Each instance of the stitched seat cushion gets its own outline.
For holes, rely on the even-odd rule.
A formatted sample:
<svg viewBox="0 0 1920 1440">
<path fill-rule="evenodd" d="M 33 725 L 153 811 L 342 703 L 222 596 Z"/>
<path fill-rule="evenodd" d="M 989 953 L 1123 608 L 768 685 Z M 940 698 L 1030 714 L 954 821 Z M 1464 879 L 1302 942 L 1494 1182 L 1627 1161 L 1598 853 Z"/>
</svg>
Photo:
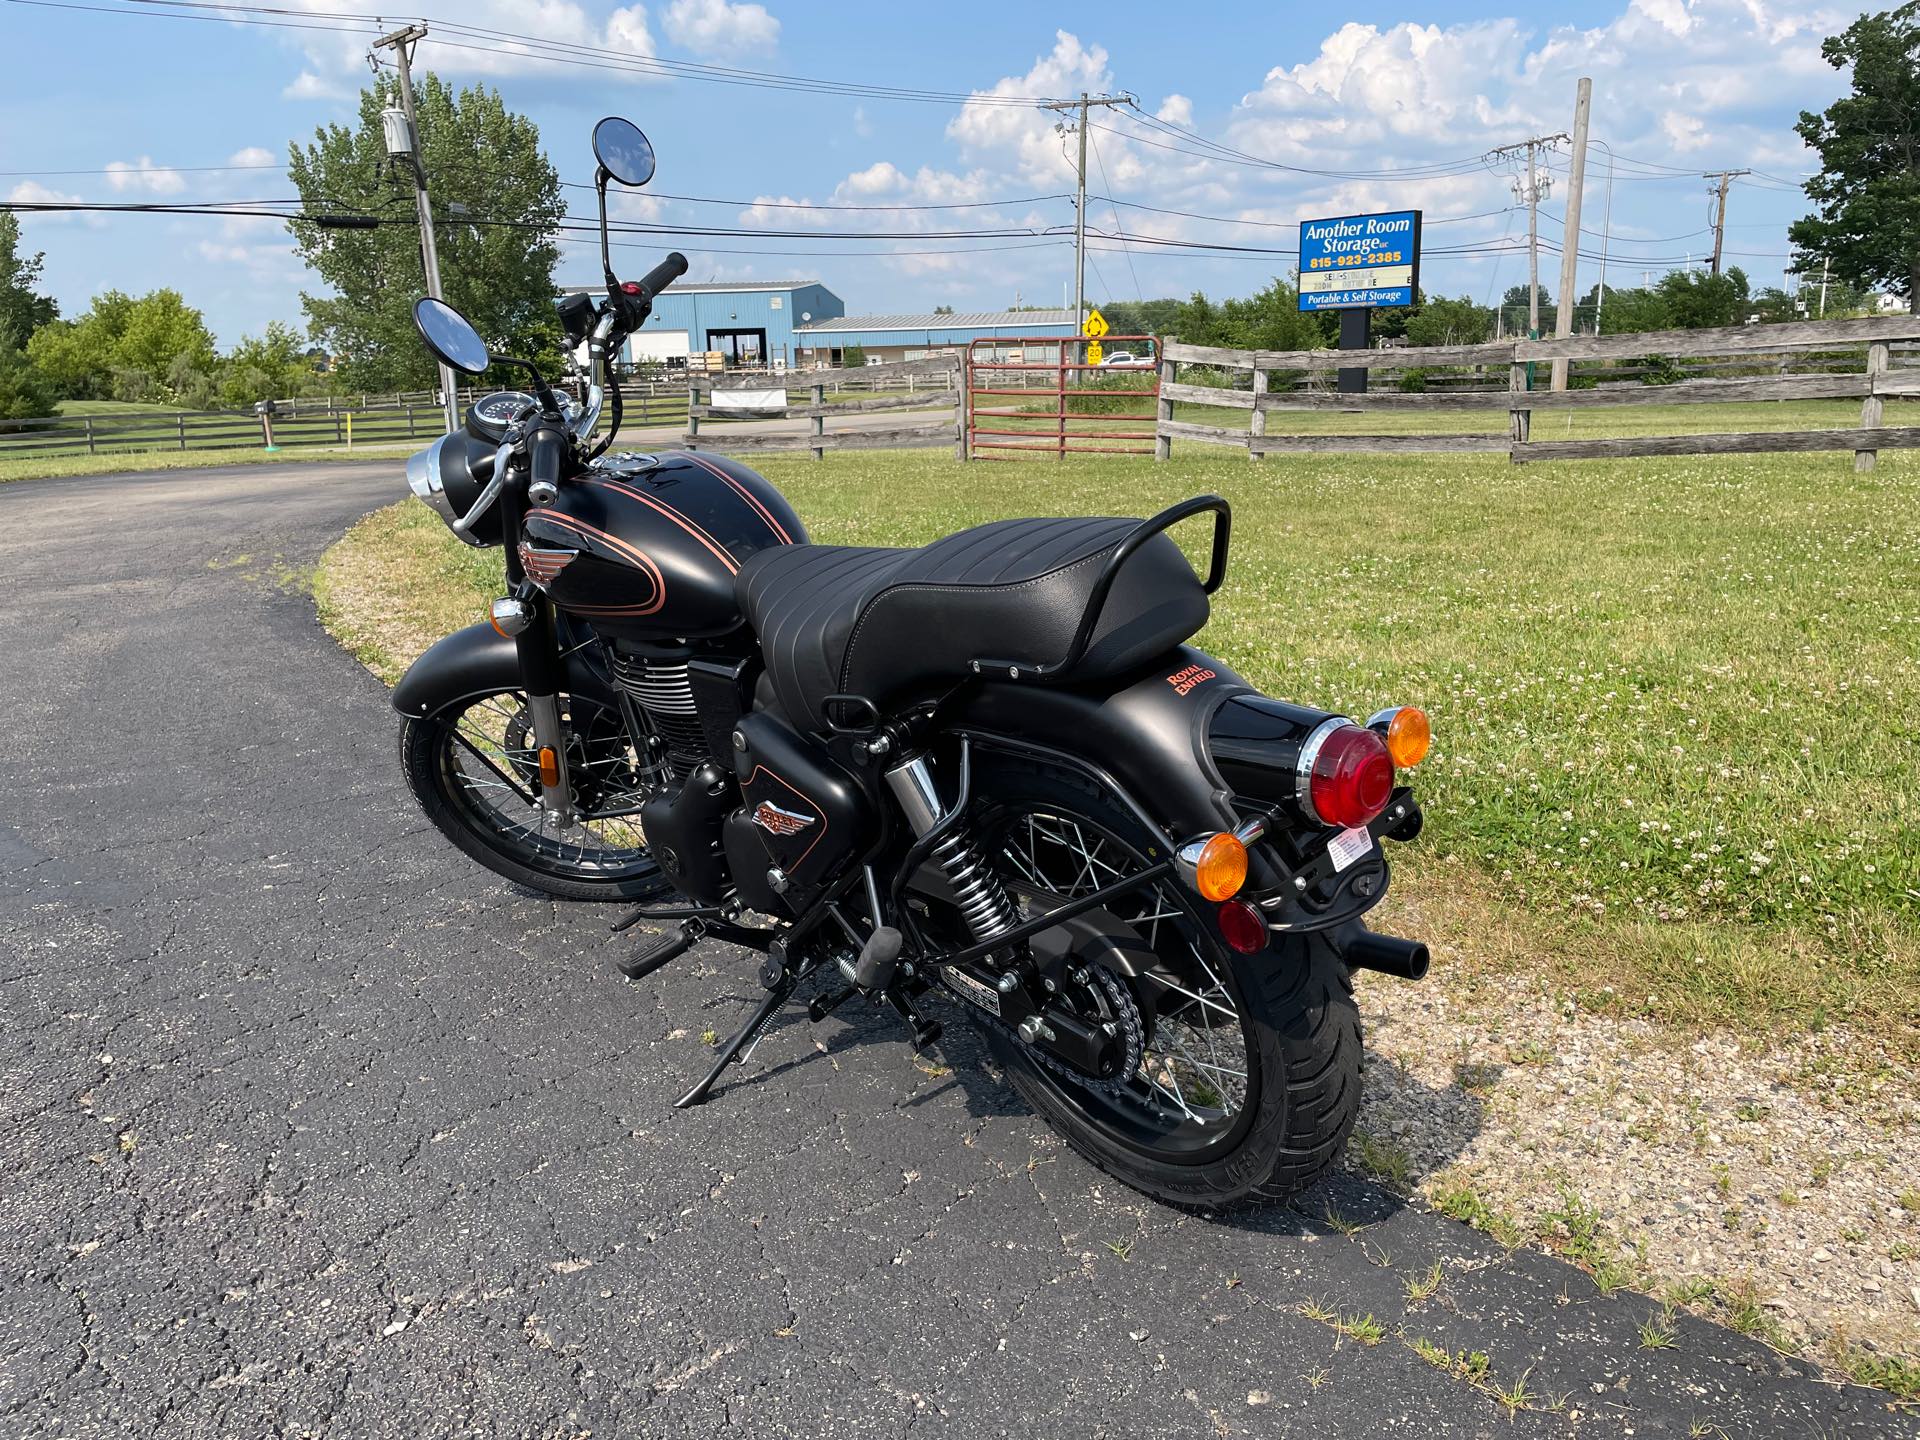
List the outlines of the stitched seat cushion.
<svg viewBox="0 0 1920 1440">
<path fill-rule="evenodd" d="M 1003 520 L 975 527 L 916 550 L 802 545 L 769 548 L 746 561 L 736 580 L 740 605 L 757 632 L 775 695 L 792 720 L 806 727 L 825 728 L 824 700 L 835 693 L 865 695 L 884 710 L 963 678 L 976 658 L 1039 666 L 1064 656 L 1110 551 L 1140 522 L 1122 517 Z M 1202 585 L 1175 544 L 1163 534 L 1152 537 L 1125 564 L 1107 598 L 1092 644 L 1070 678 L 1089 681 L 1147 662 L 1202 628 L 1210 611 Z"/>
</svg>

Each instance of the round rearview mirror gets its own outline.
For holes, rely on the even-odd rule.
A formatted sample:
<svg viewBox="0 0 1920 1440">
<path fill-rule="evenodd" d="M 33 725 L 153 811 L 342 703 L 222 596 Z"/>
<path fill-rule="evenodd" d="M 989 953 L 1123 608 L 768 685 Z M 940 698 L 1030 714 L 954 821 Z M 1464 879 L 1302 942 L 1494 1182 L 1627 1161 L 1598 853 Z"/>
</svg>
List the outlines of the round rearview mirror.
<svg viewBox="0 0 1920 1440">
<path fill-rule="evenodd" d="M 438 360 L 463 373 L 476 376 L 485 372 L 490 364 L 485 342 L 469 321 L 454 308 L 439 299 L 423 298 L 416 302 L 413 312 L 415 323 L 428 349 Z"/>
<path fill-rule="evenodd" d="M 655 174 L 655 155 L 650 142 L 640 129 L 624 118 L 609 116 L 596 123 L 592 137 L 593 151 L 599 164 L 616 181 L 629 186 L 644 186 Z"/>
</svg>

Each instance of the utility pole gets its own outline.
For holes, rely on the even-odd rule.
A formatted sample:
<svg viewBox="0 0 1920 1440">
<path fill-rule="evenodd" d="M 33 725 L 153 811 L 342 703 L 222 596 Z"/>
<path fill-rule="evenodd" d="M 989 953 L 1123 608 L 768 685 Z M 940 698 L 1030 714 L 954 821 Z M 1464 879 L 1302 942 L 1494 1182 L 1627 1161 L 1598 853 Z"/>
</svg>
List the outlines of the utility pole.
<svg viewBox="0 0 1920 1440">
<path fill-rule="evenodd" d="M 1061 122 L 1055 130 L 1063 135 L 1077 128 L 1078 136 L 1077 183 L 1075 246 L 1074 310 L 1076 331 L 1083 321 L 1085 313 L 1085 239 L 1087 202 L 1086 191 L 1088 147 L 1088 113 L 1091 106 L 1119 107 L 1134 104 L 1131 95 L 1094 97 L 1083 91 L 1078 100 L 1057 102 L 1043 107 L 1064 114 L 1077 111 L 1078 119 L 1072 124 Z"/>
<path fill-rule="evenodd" d="M 1710 271 L 1713 276 L 1720 275 L 1728 191 L 1733 179 L 1752 173 L 1749 169 L 1707 173 L 1704 178 L 1718 182 L 1716 194 L 1715 215 L 1713 222 L 1714 240 Z"/>
<path fill-rule="evenodd" d="M 1516 178 L 1512 188 L 1517 199 L 1528 207 L 1529 217 L 1528 243 L 1529 265 L 1529 338 L 1538 338 L 1538 205 L 1551 191 L 1551 176 L 1540 176 L 1537 163 L 1539 153 L 1571 139 L 1564 132 L 1552 135 L 1536 137 L 1511 145 L 1497 148 L 1490 153 L 1493 159 L 1514 159 L 1524 150 L 1526 161 L 1526 177 L 1524 182 Z"/>
<path fill-rule="evenodd" d="M 425 24 L 415 24 L 389 34 L 374 42 L 374 49 L 391 48 L 396 58 L 400 95 L 408 132 L 408 156 L 413 174 L 421 240 L 421 250 L 427 295 L 435 299 L 443 298 L 433 226 L 433 219 L 424 170 L 419 155 L 420 139 L 410 74 L 411 47 L 429 33 Z M 456 376 L 450 367 L 442 363 L 438 368 L 444 403 L 446 427 L 450 433 L 459 427 Z M 394 153 L 391 139 L 388 152 Z"/>
<path fill-rule="evenodd" d="M 1577 271 L 1581 231 L 1581 216 L 1591 103 L 1592 83 L 1588 76 L 1578 79 L 1571 162 L 1560 271 L 1560 303 L 1556 314 L 1555 337 L 1564 339 L 1572 334 L 1577 294 Z M 1570 363 L 1563 358 L 1552 361 L 1550 388 L 1554 391 L 1566 390 Z"/>
</svg>

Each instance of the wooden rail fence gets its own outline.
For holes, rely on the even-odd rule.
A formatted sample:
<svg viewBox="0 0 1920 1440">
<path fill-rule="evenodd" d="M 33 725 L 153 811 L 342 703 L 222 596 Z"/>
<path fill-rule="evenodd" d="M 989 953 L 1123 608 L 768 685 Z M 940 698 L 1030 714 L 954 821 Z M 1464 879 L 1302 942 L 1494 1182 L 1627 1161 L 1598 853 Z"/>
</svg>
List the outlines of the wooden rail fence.
<svg viewBox="0 0 1920 1440">
<path fill-rule="evenodd" d="M 684 442 L 686 448 L 755 453 L 808 452 L 818 461 L 830 450 L 954 447 L 957 458 L 965 459 L 960 358 L 953 355 L 848 369 L 793 371 L 770 374 L 693 375 Z M 828 420 L 886 412 L 945 411 L 938 420 L 828 430 Z M 716 402 L 716 393 L 778 392 L 782 403 L 748 408 Z M 833 398 L 857 387 L 852 382 L 865 382 L 856 388 L 869 389 L 876 383 L 912 382 L 912 388 L 902 392 L 874 394 L 864 398 Z M 747 427 L 755 421 L 805 420 L 806 428 L 781 430 Z M 806 400 L 792 404 L 789 391 L 804 391 Z"/>
<path fill-rule="evenodd" d="M 1920 426 L 1885 426 L 1884 400 L 1920 396 L 1920 369 L 1892 365 L 1894 343 L 1920 339 L 1920 317 L 1890 317 L 1361 351 L 1254 351 L 1167 342 L 1163 347 L 1155 454 L 1166 460 L 1175 440 L 1243 446 L 1255 457 L 1273 453 L 1324 452 L 1372 453 L 1506 451 L 1514 462 L 1666 455 L 1852 450 L 1858 471 L 1871 469 L 1879 449 L 1920 447 Z M 1739 402 L 1858 398 L 1863 402 L 1858 426 L 1850 428 L 1712 433 L 1543 441 L 1531 439 L 1532 412 Z M 1545 361 L 1618 363 L 1652 357 L 1694 362 L 1837 350 L 1856 351 L 1851 373 L 1834 373 L 1827 353 L 1818 372 L 1682 380 L 1669 384 L 1579 385 L 1559 391 L 1529 387 L 1546 378 Z M 1276 432 L 1276 414 L 1325 411 L 1504 411 L 1507 433 L 1345 434 Z M 1298 376 L 1358 367 L 1371 373 L 1474 366 L 1505 369 L 1506 389 L 1344 393 L 1290 388 Z M 1246 430 L 1174 419 L 1176 404 L 1246 409 Z M 1220 388 L 1179 379 L 1182 365 L 1250 373 L 1248 388 Z M 1288 388 L 1273 386 L 1277 372 Z"/>
</svg>

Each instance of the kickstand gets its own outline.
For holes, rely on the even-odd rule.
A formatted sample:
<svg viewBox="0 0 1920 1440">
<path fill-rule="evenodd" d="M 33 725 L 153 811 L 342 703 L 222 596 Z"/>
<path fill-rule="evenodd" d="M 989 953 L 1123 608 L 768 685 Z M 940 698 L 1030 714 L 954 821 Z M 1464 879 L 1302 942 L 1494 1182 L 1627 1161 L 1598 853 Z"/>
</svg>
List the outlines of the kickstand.
<svg viewBox="0 0 1920 1440">
<path fill-rule="evenodd" d="M 684 1095 L 674 1102 L 674 1108 L 689 1108 L 705 1100 L 726 1068 L 749 1050 L 776 1013 L 792 995 L 797 984 L 797 977 L 785 974 L 743 1028 L 729 1041 L 706 1076 Z"/>
</svg>

